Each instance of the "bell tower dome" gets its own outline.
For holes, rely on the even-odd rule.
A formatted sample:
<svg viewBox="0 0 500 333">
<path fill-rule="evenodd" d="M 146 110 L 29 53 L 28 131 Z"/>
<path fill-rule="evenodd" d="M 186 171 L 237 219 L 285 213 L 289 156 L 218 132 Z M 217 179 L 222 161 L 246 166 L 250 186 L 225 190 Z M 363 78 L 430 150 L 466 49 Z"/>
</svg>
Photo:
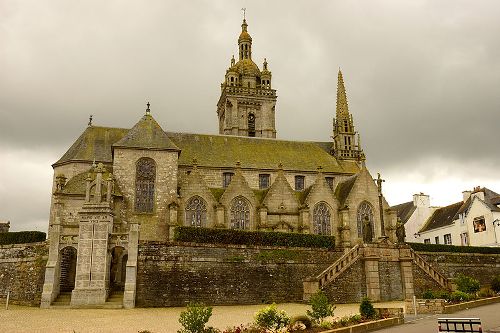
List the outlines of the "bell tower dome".
<svg viewBox="0 0 500 333">
<path fill-rule="evenodd" d="M 248 32 L 248 25 L 244 17 L 241 27 L 242 29 L 238 39 L 238 62 L 232 57 L 230 67 L 226 70 L 225 79 L 221 86 L 221 95 L 217 104 L 217 113 L 219 121 L 219 134 L 244 136 L 255 137 L 276 138 L 275 120 L 276 90 L 271 89 L 271 73 L 268 69 L 268 62 L 264 59 L 262 72 L 252 59 L 252 38 Z"/>
</svg>

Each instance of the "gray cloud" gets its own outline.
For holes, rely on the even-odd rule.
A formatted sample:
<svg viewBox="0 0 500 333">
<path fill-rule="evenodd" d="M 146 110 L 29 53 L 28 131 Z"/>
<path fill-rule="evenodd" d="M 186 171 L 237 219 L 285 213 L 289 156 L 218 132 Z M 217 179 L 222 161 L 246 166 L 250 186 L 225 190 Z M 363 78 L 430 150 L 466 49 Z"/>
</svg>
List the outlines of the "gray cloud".
<svg viewBox="0 0 500 333">
<path fill-rule="evenodd" d="M 499 3 L 495 1 L 352 1 L 346 2 L 320 1 L 154 1 L 102 2 L 34 1 L 0 2 L 0 150 L 3 168 L 12 168 L 13 159 L 6 152 L 43 150 L 52 160 L 37 171 L 40 178 L 50 178 L 49 164 L 62 155 L 85 127 L 89 114 L 93 114 L 96 124 L 130 128 L 143 113 L 146 101 L 151 101 L 153 114 L 165 130 L 210 133 L 217 132 L 216 105 L 225 71 L 236 48 L 241 21 L 240 7 L 246 6 L 250 33 L 254 39 L 253 59 L 260 66 L 265 56 L 273 74 L 273 86 L 278 90 L 277 127 L 279 138 L 329 141 L 335 108 L 337 70 L 340 66 L 344 73 L 350 107 L 371 168 L 396 179 L 403 179 L 405 171 L 416 168 L 430 180 L 437 173 L 425 160 L 442 161 L 462 176 L 472 172 L 490 175 L 500 161 L 497 141 L 500 119 L 500 45 L 497 40 Z M 21 222 L 46 219 L 49 197 L 40 205 L 31 209 L 30 216 L 1 208 L 0 218 L 9 218 Z M 0 182 L 14 192 L 17 183 L 1 175 Z M 48 191 L 45 183 L 33 183 L 37 196 Z M 17 202 L 1 192 L 1 201 L 13 203 L 8 207 L 18 207 Z M 473 171 L 469 161 L 475 161 Z"/>
</svg>

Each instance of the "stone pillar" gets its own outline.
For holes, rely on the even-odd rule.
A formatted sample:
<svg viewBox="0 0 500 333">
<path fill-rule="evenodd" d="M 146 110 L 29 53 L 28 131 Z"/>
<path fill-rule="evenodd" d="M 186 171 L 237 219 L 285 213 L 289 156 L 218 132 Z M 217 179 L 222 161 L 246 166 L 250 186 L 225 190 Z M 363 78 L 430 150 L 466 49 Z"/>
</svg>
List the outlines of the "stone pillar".
<svg viewBox="0 0 500 333">
<path fill-rule="evenodd" d="M 174 239 L 174 235 L 175 227 L 179 226 L 178 219 L 178 205 L 174 202 L 169 205 L 169 220 L 168 224 L 169 228 L 168 237 L 169 241 L 173 241 Z"/>
<path fill-rule="evenodd" d="M 303 299 L 304 301 L 308 301 L 312 295 L 316 293 L 319 289 L 319 280 L 318 280 L 314 278 L 307 278 L 303 280 Z"/>
<path fill-rule="evenodd" d="M 364 250 L 365 270 L 367 297 L 373 301 L 380 301 L 380 287 L 379 266 L 379 262 L 380 256 L 378 255 L 377 248 L 367 246 Z"/>
<path fill-rule="evenodd" d="M 216 219 L 217 227 L 226 227 L 224 215 L 224 207 L 220 204 L 219 203 L 216 207 Z"/>
<path fill-rule="evenodd" d="M 268 213 L 267 207 L 263 206 L 258 209 L 259 213 L 259 225 L 262 227 L 267 226 L 267 211 Z"/>
<path fill-rule="evenodd" d="M 345 209 L 340 210 L 340 215 L 341 219 L 340 224 L 341 224 L 339 232 L 341 241 L 341 246 L 345 248 L 349 248 L 352 246 L 351 237 L 351 232 L 349 224 L 349 211 L 347 208 L 343 208 Z"/>
<path fill-rule="evenodd" d="M 399 257 L 400 265 L 401 277 L 403 289 L 403 295 L 405 299 L 412 299 L 414 295 L 414 290 L 413 267 L 413 261 L 411 257 L 411 253 L 409 247 L 405 247 L 399 249 L 400 255 L 400 259 Z"/>
<path fill-rule="evenodd" d="M 135 306 L 136 289 L 137 269 L 138 246 L 139 234 L 139 225 L 136 223 L 130 225 L 129 237 L 128 238 L 129 242 L 128 253 L 128 260 L 126 266 L 126 279 L 125 283 L 124 292 L 123 304 L 124 308 L 134 308 Z"/>
<path fill-rule="evenodd" d="M 305 208 L 301 208 L 299 213 L 300 215 L 300 221 L 303 233 L 310 234 L 311 232 L 311 228 L 310 217 L 309 208 L 307 207 L 303 207 Z"/>
<path fill-rule="evenodd" d="M 48 236 L 49 234 L 49 253 L 45 273 L 45 277 L 41 299 L 41 308 L 48 308 L 55 299 L 59 293 L 59 262 L 60 264 L 59 251 L 60 237 L 61 229 L 59 213 L 58 214 L 59 209 L 56 207 L 56 216 L 53 224 L 49 226 Z M 61 204 L 56 201 L 55 206 L 57 207 Z"/>
</svg>

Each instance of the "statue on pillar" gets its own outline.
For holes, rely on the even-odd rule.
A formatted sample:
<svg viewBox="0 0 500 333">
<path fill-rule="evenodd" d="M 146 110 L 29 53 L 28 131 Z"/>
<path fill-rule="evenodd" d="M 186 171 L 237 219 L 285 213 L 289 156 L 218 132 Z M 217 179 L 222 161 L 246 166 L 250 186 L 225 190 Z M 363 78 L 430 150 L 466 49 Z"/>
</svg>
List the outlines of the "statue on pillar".
<svg viewBox="0 0 500 333">
<path fill-rule="evenodd" d="M 373 240 L 373 229 L 372 224 L 368 216 L 365 216 L 363 222 L 363 239 L 364 243 L 371 243 Z"/>
<path fill-rule="evenodd" d="M 398 220 L 396 226 L 396 232 L 397 242 L 400 243 L 404 243 L 405 241 L 406 234 L 404 224 L 400 221 L 402 220 L 398 218 Z"/>
</svg>

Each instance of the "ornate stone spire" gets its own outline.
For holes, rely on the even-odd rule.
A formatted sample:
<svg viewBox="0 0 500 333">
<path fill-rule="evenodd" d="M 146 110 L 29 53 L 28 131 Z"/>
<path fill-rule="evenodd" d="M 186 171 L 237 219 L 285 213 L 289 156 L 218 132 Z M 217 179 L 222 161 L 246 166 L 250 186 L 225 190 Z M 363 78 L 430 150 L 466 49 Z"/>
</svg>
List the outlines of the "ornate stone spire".
<svg viewBox="0 0 500 333">
<path fill-rule="evenodd" d="M 242 31 L 238 39 L 239 53 L 239 60 L 247 59 L 251 59 L 251 53 L 252 39 L 250 35 L 247 30 L 248 24 L 246 23 L 246 19 L 243 19 L 243 22 L 241 26 L 242 27 Z"/>
<path fill-rule="evenodd" d="M 337 95 L 336 114 L 337 119 L 344 117 L 349 115 L 348 105 L 345 87 L 344 84 L 343 76 L 341 71 L 339 68 L 338 75 Z"/>
</svg>

